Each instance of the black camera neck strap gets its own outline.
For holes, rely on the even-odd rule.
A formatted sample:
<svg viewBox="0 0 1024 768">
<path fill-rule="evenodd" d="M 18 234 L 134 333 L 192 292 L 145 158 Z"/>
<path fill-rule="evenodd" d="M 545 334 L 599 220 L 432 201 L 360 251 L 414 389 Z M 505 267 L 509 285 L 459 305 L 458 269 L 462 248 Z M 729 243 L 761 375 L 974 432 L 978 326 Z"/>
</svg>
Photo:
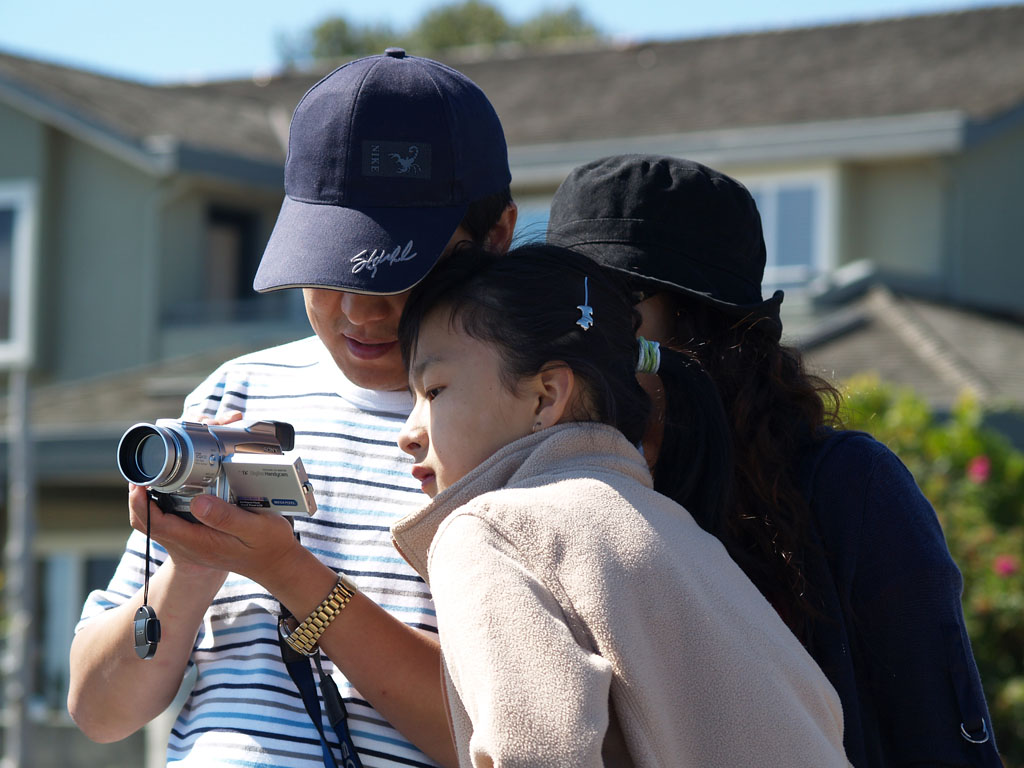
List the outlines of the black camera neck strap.
<svg viewBox="0 0 1024 768">
<path fill-rule="evenodd" d="M 312 662 L 316 666 L 320 679 L 320 688 L 329 721 L 337 737 L 342 757 L 341 768 L 363 768 L 347 724 L 347 711 L 337 686 L 332 677 L 324 672 L 319 647 L 310 658 L 290 646 L 279 630 L 278 641 L 283 663 L 301 695 L 305 709 L 319 735 L 325 768 L 338 768 L 322 724 L 322 716 L 312 669 Z M 280 601 L 280 622 L 284 622 L 294 617 Z M 293 529 L 293 535 L 299 540 L 299 532 Z"/>
<path fill-rule="evenodd" d="M 347 712 L 338 688 L 331 676 L 323 670 L 319 649 L 310 657 L 300 653 L 291 647 L 279 633 L 278 641 L 283 661 L 302 698 L 305 709 L 317 731 L 320 739 L 325 768 L 339 768 L 322 724 L 322 716 L 311 661 L 315 663 L 320 679 L 320 687 L 328 719 L 337 737 L 342 757 L 341 768 L 363 768 L 356 750 L 347 723 Z M 282 620 L 291 616 L 282 605 Z"/>
</svg>

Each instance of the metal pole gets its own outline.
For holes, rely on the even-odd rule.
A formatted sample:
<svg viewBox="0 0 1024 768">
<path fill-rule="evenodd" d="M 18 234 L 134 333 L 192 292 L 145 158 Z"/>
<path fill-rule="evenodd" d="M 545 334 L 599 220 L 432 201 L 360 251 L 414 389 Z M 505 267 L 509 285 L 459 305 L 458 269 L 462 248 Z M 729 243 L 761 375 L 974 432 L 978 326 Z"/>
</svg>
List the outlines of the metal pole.
<svg viewBox="0 0 1024 768">
<path fill-rule="evenodd" d="M 30 422 L 29 415 L 30 399 L 28 370 L 16 367 L 10 374 L 8 417 L 8 527 L 5 554 L 7 641 L 3 662 L 4 694 L 4 728 L 3 757 L 0 761 L 0 768 L 26 768 L 31 765 L 29 727 L 27 716 L 27 701 L 31 690 L 32 674 L 29 640 L 32 634 L 34 582 L 33 554 L 35 490 Z"/>
</svg>

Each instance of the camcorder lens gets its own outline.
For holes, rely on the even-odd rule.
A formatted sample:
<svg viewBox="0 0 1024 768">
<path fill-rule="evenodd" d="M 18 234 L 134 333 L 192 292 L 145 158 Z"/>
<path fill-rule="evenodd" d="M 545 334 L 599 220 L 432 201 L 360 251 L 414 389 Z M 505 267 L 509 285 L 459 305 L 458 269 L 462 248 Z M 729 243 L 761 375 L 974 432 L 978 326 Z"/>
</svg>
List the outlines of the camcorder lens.
<svg viewBox="0 0 1024 768">
<path fill-rule="evenodd" d="M 142 437 L 135 451 L 135 462 L 141 476 L 149 480 L 154 479 L 163 469 L 167 456 L 163 440 L 157 435 L 152 433 Z"/>
<path fill-rule="evenodd" d="M 168 466 L 175 457 L 175 447 L 161 428 L 146 424 L 136 424 L 123 435 L 118 447 L 118 465 L 122 474 L 129 482 L 139 485 L 161 485 L 170 478 L 163 477 Z"/>
</svg>

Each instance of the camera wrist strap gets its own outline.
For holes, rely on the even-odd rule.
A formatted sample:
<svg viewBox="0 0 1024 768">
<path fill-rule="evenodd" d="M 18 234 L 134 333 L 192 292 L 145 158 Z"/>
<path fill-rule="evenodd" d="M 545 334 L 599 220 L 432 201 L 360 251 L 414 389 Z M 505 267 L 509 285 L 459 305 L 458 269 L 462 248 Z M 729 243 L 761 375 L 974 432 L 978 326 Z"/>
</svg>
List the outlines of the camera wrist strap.
<svg viewBox="0 0 1024 768">
<path fill-rule="evenodd" d="M 151 546 L 150 511 L 147 504 L 145 567 L 142 605 L 138 609 L 134 617 L 132 629 L 135 650 L 140 659 L 145 660 L 151 659 L 155 655 L 158 644 L 161 638 L 161 627 L 155 611 L 148 603 L 148 593 L 151 565 L 150 550 Z"/>
</svg>

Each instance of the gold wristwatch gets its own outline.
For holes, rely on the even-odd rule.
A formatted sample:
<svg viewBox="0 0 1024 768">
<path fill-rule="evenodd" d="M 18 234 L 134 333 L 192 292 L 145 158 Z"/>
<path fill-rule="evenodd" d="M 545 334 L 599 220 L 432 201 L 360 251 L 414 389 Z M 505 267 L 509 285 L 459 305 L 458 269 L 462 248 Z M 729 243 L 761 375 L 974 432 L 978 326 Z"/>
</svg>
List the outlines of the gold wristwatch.
<svg viewBox="0 0 1024 768">
<path fill-rule="evenodd" d="M 282 637 L 292 649 L 306 656 L 314 655 L 319 639 L 330 624 L 345 607 L 358 589 L 354 582 L 344 574 L 339 574 L 336 584 L 328 595 L 313 612 L 292 631 L 288 632 L 286 625 L 283 621 L 279 623 L 279 631 Z"/>
</svg>

